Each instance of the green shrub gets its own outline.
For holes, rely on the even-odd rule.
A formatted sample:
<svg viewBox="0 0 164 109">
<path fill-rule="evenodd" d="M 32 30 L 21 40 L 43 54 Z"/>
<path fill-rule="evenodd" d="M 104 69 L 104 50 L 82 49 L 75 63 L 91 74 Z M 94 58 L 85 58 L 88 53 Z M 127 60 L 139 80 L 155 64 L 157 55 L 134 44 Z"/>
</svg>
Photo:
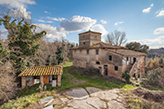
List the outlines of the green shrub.
<svg viewBox="0 0 164 109">
<path fill-rule="evenodd" d="M 148 80 L 148 84 L 155 87 L 163 88 L 164 90 L 164 69 L 163 69 L 159 67 L 159 68 L 148 71 L 147 78 Z"/>
<path fill-rule="evenodd" d="M 127 72 L 126 72 L 122 74 L 122 78 L 124 78 L 125 79 L 127 83 L 131 83 L 130 82 L 131 75 Z"/>
</svg>

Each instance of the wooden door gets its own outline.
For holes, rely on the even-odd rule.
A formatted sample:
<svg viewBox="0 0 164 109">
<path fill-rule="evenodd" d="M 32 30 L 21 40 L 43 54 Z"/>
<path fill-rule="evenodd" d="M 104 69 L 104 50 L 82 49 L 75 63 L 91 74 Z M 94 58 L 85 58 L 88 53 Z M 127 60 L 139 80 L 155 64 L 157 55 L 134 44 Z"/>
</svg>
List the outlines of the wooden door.
<svg viewBox="0 0 164 109">
<path fill-rule="evenodd" d="M 44 78 L 44 84 L 49 84 L 49 79 L 48 75 L 45 75 Z"/>
</svg>

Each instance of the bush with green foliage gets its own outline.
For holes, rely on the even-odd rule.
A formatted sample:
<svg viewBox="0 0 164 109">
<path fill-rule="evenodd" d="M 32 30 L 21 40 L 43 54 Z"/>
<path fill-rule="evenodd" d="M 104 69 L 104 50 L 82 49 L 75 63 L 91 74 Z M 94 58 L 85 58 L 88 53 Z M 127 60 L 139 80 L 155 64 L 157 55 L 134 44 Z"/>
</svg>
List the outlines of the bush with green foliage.
<svg viewBox="0 0 164 109">
<path fill-rule="evenodd" d="M 122 78 L 124 78 L 125 79 L 127 83 L 131 83 L 130 82 L 131 75 L 127 72 L 126 72 L 122 74 Z"/>
<path fill-rule="evenodd" d="M 147 84 L 151 85 L 150 86 L 162 88 L 164 89 L 164 69 L 159 67 L 159 68 L 148 71 L 147 76 L 147 80 L 148 78 Z"/>
</svg>

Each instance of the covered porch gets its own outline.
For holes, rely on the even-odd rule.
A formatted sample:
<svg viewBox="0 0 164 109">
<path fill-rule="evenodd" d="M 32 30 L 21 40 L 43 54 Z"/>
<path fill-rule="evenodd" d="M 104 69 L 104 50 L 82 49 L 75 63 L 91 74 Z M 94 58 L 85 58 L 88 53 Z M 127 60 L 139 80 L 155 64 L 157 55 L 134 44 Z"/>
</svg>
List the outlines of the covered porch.
<svg viewBox="0 0 164 109">
<path fill-rule="evenodd" d="M 18 75 L 18 77 L 21 77 L 21 84 L 22 90 L 26 85 L 31 86 L 37 83 L 41 83 L 42 85 L 45 84 L 52 84 L 52 85 L 57 83 L 58 86 L 61 86 L 61 79 L 63 71 L 63 66 L 57 65 L 55 66 L 41 66 L 29 67 L 27 68 Z"/>
</svg>

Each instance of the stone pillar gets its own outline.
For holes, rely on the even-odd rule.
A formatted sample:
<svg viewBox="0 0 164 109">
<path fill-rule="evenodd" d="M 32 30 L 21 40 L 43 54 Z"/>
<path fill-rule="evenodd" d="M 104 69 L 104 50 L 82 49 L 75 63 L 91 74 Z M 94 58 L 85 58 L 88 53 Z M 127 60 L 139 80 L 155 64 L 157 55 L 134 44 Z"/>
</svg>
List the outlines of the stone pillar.
<svg viewBox="0 0 164 109">
<path fill-rule="evenodd" d="M 22 88 L 23 89 L 26 85 L 26 78 L 27 77 L 23 76 L 21 78 L 22 86 L 21 84 Z"/>
<path fill-rule="evenodd" d="M 43 86 L 44 82 L 44 76 L 40 76 L 40 82 Z"/>
<path fill-rule="evenodd" d="M 57 80 L 58 87 L 59 86 L 61 86 L 61 75 L 58 75 Z"/>
</svg>

